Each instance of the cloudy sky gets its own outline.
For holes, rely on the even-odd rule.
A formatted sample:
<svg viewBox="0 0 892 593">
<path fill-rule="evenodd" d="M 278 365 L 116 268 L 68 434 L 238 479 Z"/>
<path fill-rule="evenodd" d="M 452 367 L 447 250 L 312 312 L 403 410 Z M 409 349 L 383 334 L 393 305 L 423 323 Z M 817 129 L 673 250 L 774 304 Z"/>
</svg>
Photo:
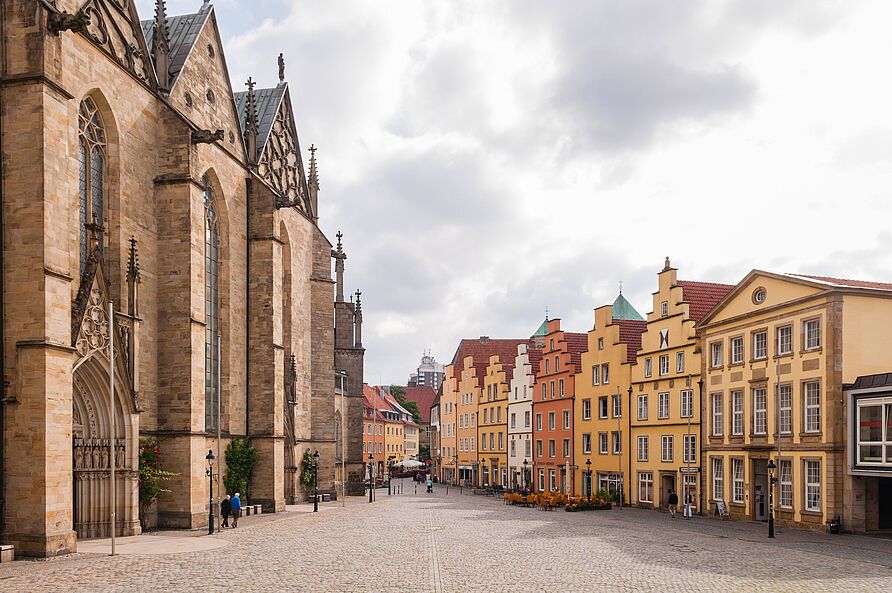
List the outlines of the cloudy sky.
<svg viewBox="0 0 892 593">
<path fill-rule="evenodd" d="M 228 0 L 215 3 L 235 89 L 251 74 L 265 86 L 276 83 L 276 55 L 285 52 L 301 142 L 319 146 L 321 227 L 331 236 L 340 228 L 345 234 L 348 288 L 364 290 L 366 381 L 403 383 L 425 349 L 448 363 L 461 337 L 525 337 L 537 328 L 546 307 L 572 331 L 588 331 L 593 308 L 612 301 L 622 280 L 625 294 L 642 313 L 648 312 L 663 258 L 669 255 L 683 279 L 734 283 L 753 268 L 892 281 L 892 167 L 892 86 L 889 81 L 891 3 L 882 0 L 850 2 L 750 0 L 722 1 L 504 1 Z M 199 1 L 168 0 L 170 14 L 194 12 Z M 139 0 L 142 18 L 149 18 L 151 1 Z"/>
</svg>

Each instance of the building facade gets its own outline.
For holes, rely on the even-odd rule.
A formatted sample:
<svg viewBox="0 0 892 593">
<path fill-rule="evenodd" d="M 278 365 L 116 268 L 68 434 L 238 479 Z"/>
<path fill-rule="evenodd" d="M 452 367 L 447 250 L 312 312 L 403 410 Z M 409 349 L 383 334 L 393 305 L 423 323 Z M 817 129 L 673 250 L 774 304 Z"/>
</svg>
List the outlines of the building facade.
<svg viewBox="0 0 892 593">
<path fill-rule="evenodd" d="M 215 450 L 217 469 L 226 473 L 224 450 L 233 438 L 247 438 L 258 451 L 258 462 L 246 498 L 272 512 L 303 496 L 297 466 L 305 450 L 320 451 L 320 489 L 336 494 L 338 483 L 362 489 L 361 311 L 339 314 L 332 271 L 332 246 L 317 224 L 319 186 L 314 150 L 306 172 L 282 59 L 277 86 L 233 93 L 213 7 L 206 2 L 197 13 L 167 18 L 164 2 L 156 3 L 155 19 L 140 22 L 132 0 L 90 2 L 21 0 L 2 4 L 0 115 L 2 119 L 3 325 L 2 541 L 15 544 L 17 553 L 44 557 L 75 551 L 77 538 L 140 533 L 138 475 L 140 439 L 157 440 L 163 468 L 177 474 L 143 521 L 167 527 L 196 528 L 207 524 L 209 483 L 204 470 L 208 450 Z M 351 365 L 334 352 L 344 324 L 353 325 L 357 338 L 349 345 Z M 116 525 L 110 525 L 111 463 L 117 472 Z"/>
<path fill-rule="evenodd" d="M 880 510 L 888 513 L 888 503 L 880 504 L 878 480 L 886 460 L 882 457 L 884 397 L 865 385 L 873 385 L 866 377 L 889 370 L 888 347 L 892 321 L 892 285 L 753 270 L 700 324 L 705 355 L 702 411 L 705 419 L 704 470 L 709 486 L 709 504 L 724 500 L 732 517 L 753 520 L 769 519 L 770 462 L 776 465 L 773 502 L 781 523 L 822 530 L 831 519 L 843 518 L 843 530 L 879 529 Z M 851 386 L 849 402 L 845 396 L 846 386 Z"/>
<path fill-rule="evenodd" d="M 670 490 L 679 493 L 680 502 L 686 494 L 692 496 L 697 510 L 702 509 L 699 473 L 700 453 L 700 414 L 698 382 L 700 378 L 700 343 L 694 325 L 734 288 L 729 285 L 677 280 L 677 271 L 666 258 L 665 266 L 658 276 L 658 289 L 653 295 L 653 310 L 647 316 L 646 330 L 641 334 L 641 348 L 632 369 L 631 415 L 630 422 L 632 457 L 630 477 L 635 480 L 631 501 L 641 507 L 666 508 Z"/>
<path fill-rule="evenodd" d="M 581 333 L 563 332 L 560 319 L 548 320 L 548 329 L 533 393 L 533 414 L 534 418 L 533 435 L 534 446 L 533 463 L 536 490 L 540 492 L 554 492 L 571 493 L 574 489 L 573 422 L 575 383 L 576 375 L 580 372 L 581 355 L 587 346 L 587 335 Z"/>
<path fill-rule="evenodd" d="M 445 366 L 437 361 L 428 351 L 423 355 L 420 363 L 416 370 L 410 374 L 407 385 L 409 387 L 429 387 L 435 392 L 437 391 L 445 378 Z"/>
<path fill-rule="evenodd" d="M 541 351 L 531 342 L 518 344 L 510 385 L 508 409 L 508 455 L 509 483 L 512 488 L 530 488 L 532 481 L 533 455 L 533 394 L 535 383 L 535 377 L 538 372 L 541 359 Z"/>
<path fill-rule="evenodd" d="M 588 348 L 581 356 L 581 372 L 576 376 L 575 385 L 574 419 L 576 432 L 574 442 L 577 470 L 575 495 L 586 495 L 599 491 L 622 493 L 622 501 L 629 501 L 630 482 L 628 478 L 631 461 L 629 443 L 629 421 L 628 392 L 631 387 L 631 374 L 646 322 L 620 293 L 614 304 L 595 309 L 593 329 L 588 333 Z"/>
<path fill-rule="evenodd" d="M 512 377 L 514 357 L 511 358 L 511 364 L 502 364 L 499 355 L 491 355 L 486 367 L 480 401 L 478 407 L 478 464 L 481 469 L 479 485 L 508 487 L 507 441 L 509 386 Z"/>
<path fill-rule="evenodd" d="M 458 484 L 458 442 L 457 429 L 458 425 L 457 404 L 459 400 L 458 391 L 458 381 L 455 375 L 455 363 L 445 365 L 445 376 L 440 397 L 439 413 L 440 419 L 440 439 L 439 478 L 441 482 L 451 484 Z"/>
</svg>

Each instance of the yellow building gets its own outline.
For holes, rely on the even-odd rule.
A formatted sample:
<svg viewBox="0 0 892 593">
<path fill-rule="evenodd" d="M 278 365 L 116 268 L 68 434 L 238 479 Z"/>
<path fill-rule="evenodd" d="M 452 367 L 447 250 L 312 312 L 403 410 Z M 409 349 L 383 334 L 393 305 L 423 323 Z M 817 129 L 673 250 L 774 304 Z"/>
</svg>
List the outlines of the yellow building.
<svg viewBox="0 0 892 593">
<path fill-rule="evenodd" d="M 882 426 L 882 404 L 875 407 L 880 416 L 859 415 L 875 390 L 865 389 L 865 399 L 845 399 L 846 385 L 865 382 L 858 378 L 892 371 L 892 284 L 884 284 L 753 271 L 699 324 L 703 342 L 705 383 L 702 410 L 704 418 L 704 477 L 708 485 L 708 500 L 712 510 L 716 501 L 724 501 L 732 517 L 767 521 L 769 514 L 769 461 L 775 464 L 778 481 L 772 494 L 781 522 L 819 529 L 838 516 L 845 530 L 863 531 L 878 528 L 882 514 L 892 528 L 892 487 L 883 502 L 877 486 L 892 476 L 892 447 L 888 447 L 884 464 Z M 879 444 L 856 441 L 863 437 L 871 442 L 870 432 L 878 426 Z"/>
<path fill-rule="evenodd" d="M 631 461 L 629 453 L 629 415 L 624 404 L 631 384 L 631 370 L 647 323 L 621 294 L 612 305 L 605 305 L 595 310 L 593 328 L 588 334 L 588 351 L 582 353 L 581 372 L 575 378 L 574 425 L 576 429 L 574 439 L 576 466 L 576 495 L 585 495 L 599 491 L 623 492 L 623 500 L 628 501 L 630 482 L 627 477 Z M 590 470 L 591 485 L 588 480 Z"/>
<path fill-rule="evenodd" d="M 458 382 L 455 376 L 455 364 L 446 364 L 445 369 L 445 376 L 442 386 L 442 393 L 440 397 L 439 414 L 440 423 L 439 436 L 439 464 L 440 471 L 439 480 L 443 483 L 456 485 L 458 477 L 458 468 L 457 419 L 456 406 L 458 398 Z"/>
<path fill-rule="evenodd" d="M 632 455 L 631 476 L 635 481 L 630 501 L 640 506 L 666 509 L 670 491 L 677 491 L 682 502 L 686 493 L 691 495 L 695 508 L 700 508 L 699 459 L 700 412 L 698 382 L 700 375 L 700 348 L 694 325 L 734 288 L 729 285 L 677 280 L 677 271 L 666 258 L 664 269 L 658 275 L 659 290 L 653 294 L 653 310 L 648 314 L 646 328 L 632 373 L 631 410 L 630 426 Z"/>
<path fill-rule="evenodd" d="M 509 364 L 501 363 L 498 354 L 489 357 L 481 398 L 478 407 L 478 462 L 481 469 L 480 486 L 498 486 L 508 487 L 507 441 L 508 401 L 510 382 L 514 359 L 511 357 Z"/>
</svg>

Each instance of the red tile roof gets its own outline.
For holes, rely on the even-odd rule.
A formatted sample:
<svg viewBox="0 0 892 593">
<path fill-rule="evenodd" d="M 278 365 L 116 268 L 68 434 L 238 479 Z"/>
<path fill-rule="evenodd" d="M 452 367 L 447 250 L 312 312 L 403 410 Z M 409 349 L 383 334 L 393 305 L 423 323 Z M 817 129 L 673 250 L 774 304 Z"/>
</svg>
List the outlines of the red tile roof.
<svg viewBox="0 0 892 593">
<path fill-rule="evenodd" d="M 437 397 L 437 393 L 429 386 L 419 386 L 417 387 L 402 387 L 406 391 L 405 400 L 417 402 L 422 423 L 426 424 L 430 424 L 430 408 L 434 401 Z"/>
<path fill-rule="evenodd" d="M 463 368 L 465 356 L 472 356 L 478 382 L 485 376 L 490 356 L 499 355 L 499 361 L 504 365 L 510 364 L 512 368 L 517 354 L 517 344 L 528 342 L 528 339 L 492 339 L 485 337 L 475 339 L 462 339 L 451 362 L 454 366 L 454 376 L 460 379 Z"/>
<path fill-rule="evenodd" d="M 385 421 L 383 414 L 379 411 L 387 406 L 380 393 L 376 387 L 364 384 L 363 388 L 364 402 L 364 409 L 375 409 L 375 421 Z"/>
<path fill-rule="evenodd" d="M 581 372 L 581 353 L 588 351 L 588 333 L 564 332 L 564 340 L 567 346 L 567 350 L 570 354 L 571 362 L 575 367 L 577 373 Z"/>
<path fill-rule="evenodd" d="M 647 322 L 643 321 L 623 319 L 614 319 L 612 323 L 619 326 L 619 339 L 621 343 L 627 344 L 627 362 L 635 362 L 637 351 L 641 349 L 642 333 L 646 330 Z"/>
<path fill-rule="evenodd" d="M 848 279 L 843 279 L 825 276 L 820 276 L 797 274 L 787 274 L 790 276 L 814 280 L 838 286 L 886 290 L 892 290 L 892 283 L 886 283 Z"/>
<path fill-rule="evenodd" d="M 683 303 L 684 302 L 689 304 L 689 318 L 695 321 L 699 321 L 708 313 L 729 293 L 733 290 L 734 285 L 714 283 L 687 281 L 679 280 L 676 284 L 682 288 Z"/>
<path fill-rule="evenodd" d="M 530 341 L 527 348 L 528 358 L 531 367 L 531 371 L 534 376 L 538 374 L 542 357 L 542 351 L 534 346 L 533 341 Z"/>
</svg>

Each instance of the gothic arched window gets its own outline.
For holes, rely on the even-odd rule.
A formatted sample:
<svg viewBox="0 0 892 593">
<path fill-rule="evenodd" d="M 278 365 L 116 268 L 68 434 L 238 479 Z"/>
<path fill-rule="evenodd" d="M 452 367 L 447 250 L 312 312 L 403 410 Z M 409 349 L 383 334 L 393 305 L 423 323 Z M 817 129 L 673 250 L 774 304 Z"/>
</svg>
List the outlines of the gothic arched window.
<svg viewBox="0 0 892 593">
<path fill-rule="evenodd" d="M 105 187 L 106 134 L 101 116 L 92 98 L 87 97 L 80 103 L 79 114 L 79 138 L 78 143 L 79 165 L 79 218 L 80 272 L 83 274 L 89 254 L 89 232 L 92 229 L 100 239 L 98 245 L 102 246 L 101 234 L 104 218 L 103 200 Z"/>
<path fill-rule="evenodd" d="M 205 211 L 205 296 L 206 318 L 205 382 L 206 400 L 205 417 L 206 431 L 217 430 L 217 418 L 220 402 L 220 369 L 219 292 L 219 233 L 216 206 L 213 192 L 206 177 L 202 179 Z"/>
</svg>

